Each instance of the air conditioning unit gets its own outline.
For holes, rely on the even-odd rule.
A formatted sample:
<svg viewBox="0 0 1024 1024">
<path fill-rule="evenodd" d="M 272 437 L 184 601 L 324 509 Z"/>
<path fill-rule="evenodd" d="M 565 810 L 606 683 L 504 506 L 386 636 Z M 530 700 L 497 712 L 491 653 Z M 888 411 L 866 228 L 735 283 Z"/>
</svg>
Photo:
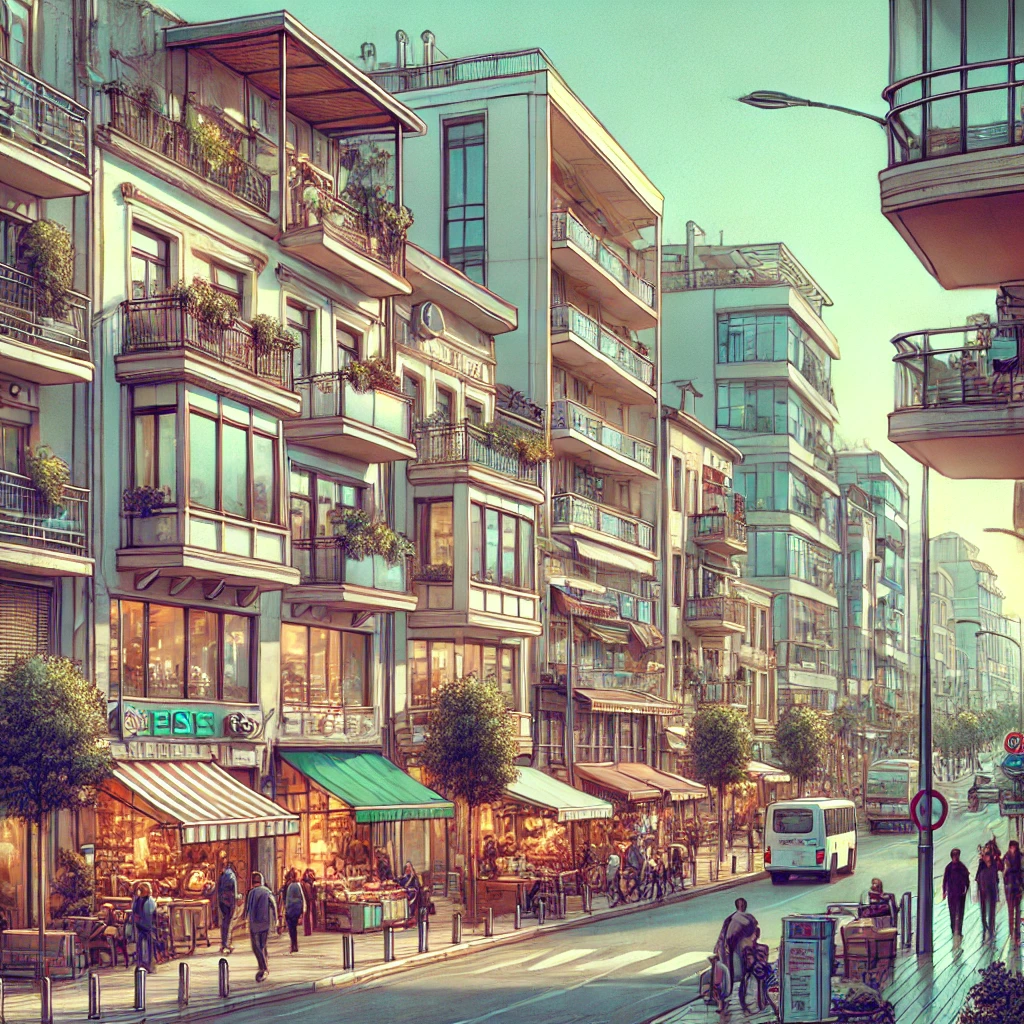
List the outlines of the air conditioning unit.
<svg viewBox="0 0 1024 1024">
<path fill-rule="evenodd" d="M 413 308 L 413 327 L 416 334 L 421 337 L 437 337 L 443 334 L 445 330 L 445 323 L 442 309 L 433 302 L 425 302 Z"/>
</svg>

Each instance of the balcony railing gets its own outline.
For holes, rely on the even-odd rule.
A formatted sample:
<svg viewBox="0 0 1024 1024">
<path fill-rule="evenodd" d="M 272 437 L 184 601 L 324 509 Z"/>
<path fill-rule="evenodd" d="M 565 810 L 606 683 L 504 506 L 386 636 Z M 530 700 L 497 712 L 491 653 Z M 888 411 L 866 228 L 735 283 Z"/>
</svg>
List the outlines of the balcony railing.
<svg viewBox="0 0 1024 1024">
<path fill-rule="evenodd" d="M 60 354 L 83 360 L 90 359 L 89 332 L 90 316 L 88 299 L 76 293 L 68 294 L 68 311 L 62 319 L 45 322 L 39 313 L 38 285 L 33 277 L 11 266 L 0 264 L 0 333 Z"/>
<path fill-rule="evenodd" d="M 489 435 L 480 427 L 467 423 L 434 425 L 418 427 L 415 432 L 415 441 L 417 449 L 416 465 L 471 463 L 539 488 L 543 488 L 544 474 L 544 463 L 526 463 L 520 457 L 503 452 L 491 446 Z"/>
<path fill-rule="evenodd" d="M 658 617 L 656 613 L 656 604 L 653 599 L 632 593 L 611 588 L 606 588 L 606 597 L 618 607 L 620 618 L 645 624 L 658 625 Z"/>
<path fill-rule="evenodd" d="M 345 553 L 341 545 L 342 537 L 295 538 L 292 542 L 292 565 L 300 571 L 302 584 L 346 584 L 403 594 L 408 592 L 407 566 L 405 560 L 391 566 L 380 556 L 368 556 L 361 559 L 352 558 Z"/>
<path fill-rule="evenodd" d="M 1024 378 L 1020 363 L 1022 326 L 1014 324 L 992 324 L 957 327 L 901 334 L 891 340 L 897 350 L 895 410 L 938 408 L 972 405 L 1010 405 L 1024 402 Z"/>
<path fill-rule="evenodd" d="M 695 703 L 737 704 L 749 707 L 750 684 L 746 682 L 711 680 L 700 684 L 695 687 Z"/>
<path fill-rule="evenodd" d="M 5 60 L 0 60 L 0 138 L 12 139 L 62 166 L 83 174 L 88 172 L 87 130 L 89 115 L 86 108 L 38 79 Z"/>
<path fill-rule="evenodd" d="M 740 495 L 732 495 L 730 499 L 721 495 L 720 504 L 724 504 L 727 509 L 701 512 L 692 516 L 695 543 L 707 543 L 732 541 L 742 544 L 747 544 L 747 527 L 745 519 L 745 505 Z M 708 495 L 703 500 L 708 504 Z"/>
<path fill-rule="evenodd" d="M 653 285 L 628 267 L 619 256 L 587 230 L 578 219 L 568 212 L 552 212 L 552 241 L 570 241 L 584 252 L 605 271 L 648 307 L 655 308 L 655 289 Z"/>
<path fill-rule="evenodd" d="M 213 163 L 201 150 L 184 124 L 156 111 L 117 88 L 109 88 L 110 106 L 110 127 L 147 149 L 169 159 L 264 213 L 270 213 L 271 177 L 236 153 Z"/>
<path fill-rule="evenodd" d="M 128 300 L 121 304 L 123 321 L 122 338 L 122 354 L 185 349 L 201 353 L 227 365 L 239 368 L 261 379 L 285 388 L 291 387 L 291 342 L 280 341 L 267 345 L 257 345 L 251 326 L 239 320 L 224 328 L 207 325 L 190 308 L 188 302 L 173 295 L 154 298 Z"/>
<path fill-rule="evenodd" d="M 90 493 L 86 489 L 67 486 L 60 505 L 52 504 L 42 497 L 28 477 L 0 470 L 0 542 L 81 556 L 87 555 L 88 501 Z"/>
<path fill-rule="evenodd" d="M 654 551 L 654 529 L 651 523 L 624 515 L 576 494 L 555 494 L 552 504 L 552 522 L 557 525 L 576 525 L 586 527 L 648 551 Z"/>
<path fill-rule="evenodd" d="M 533 74 L 549 70 L 550 66 L 540 50 L 526 50 L 441 61 L 426 65 L 390 69 L 373 73 L 371 77 L 387 91 L 393 93 L 439 87 L 524 74 Z"/>
<path fill-rule="evenodd" d="M 654 469 L 655 451 L 654 445 L 634 437 L 609 424 L 589 409 L 570 400 L 558 400 L 552 403 L 551 430 L 571 430 L 584 435 L 597 444 L 617 453 L 647 469 Z"/>
<path fill-rule="evenodd" d="M 685 617 L 687 621 L 698 620 L 709 620 L 723 622 L 743 623 L 745 619 L 745 602 L 736 598 L 725 596 L 688 598 L 685 603 Z"/>
<path fill-rule="evenodd" d="M 625 342 L 574 306 L 565 304 L 551 307 L 551 329 L 553 334 L 562 331 L 570 332 L 591 348 L 607 357 L 629 375 L 648 386 L 652 385 L 654 374 L 653 362 L 629 346 Z"/>
<path fill-rule="evenodd" d="M 296 379 L 295 388 L 302 398 L 303 418 L 314 419 L 338 417 L 348 419 L 406 440 L 411 438 L 411 397 L 396 392 L 372 389 L 362 392 L 355 390 L 350 382 L 342 379 L 338 371 Z"/>
</svg>

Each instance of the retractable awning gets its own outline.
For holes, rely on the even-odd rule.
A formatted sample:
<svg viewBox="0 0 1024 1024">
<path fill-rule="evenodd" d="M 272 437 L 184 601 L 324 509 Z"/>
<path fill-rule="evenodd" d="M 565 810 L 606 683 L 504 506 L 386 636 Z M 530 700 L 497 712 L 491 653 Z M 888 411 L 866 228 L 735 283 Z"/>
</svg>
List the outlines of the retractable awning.
<svg viewBox="0 0 1024 1024">
<path fill-rule="evenodd" d="M 575 697 L 583 701 L 592 710 L 599 712 L 669 715 L 681 714 L 681 708 L 675 704 L 653 695 L 627 689 L 575 688 L 573 692 Z"/>
<path fill-rule="evenodd" d="M 352 808 L 357 823 L 434 819 L 454 817 L 454 805 L 414 779 L 383 756 L 375 753 L 348 751 L 282 751 L 280 757 L 311 781 Z"/>
<path fill-rule="evenodd" d="M 654 556 L 648 559 L 622 552 L 616 549 L 606 548 L 600 544 L 578 539 L 574 539 L 577 555 L 584 559 L 617 569 L 631 571 L 648 578 L 653 578 L 654 572 Z"/>
<path fill-rule="evenodd" d="M 591 619 L 607 620 L 612 619 L 619 620 L 619 611 L 617 606 L 590 600 L 583 600 L 568 593 L 562 588 L 552 585 L 551 590 L 555 610 L 564 615 L 573 615 Z"/>
<path fill-rule="evenodd" d="M 627 802 L 646 802 L 662 799 L 662 791 L 658 788 L 638 780 L 618 770 L 619 766 L 610 762 L 608 763 L 587 763 L 575 765 L 575 772 L 589 792 Z"/>
<path fill-rule="evenodd" d="M 627 626 L 600 622 L 581 622 L 580 625 L 587 633 L 607 646 L 625 646 L 630 643 L 631 635 Z"/>
<path fill-rule="evenodd" d="M 610 803 L 590 794 L 580 791 L 537 769 L 529 767 L 520 767 L 518 779 L 506 787 L 506 793 L 515 800 L 535 806 L 555 811 L 559 822 L 577 821 L 613 817 L 613 807 Z"/>
<path fill-rule="evenodd" d="M 773 766 L 769 764 L 757 761 L 750 761 L 747 770 L 748 775 L 755 777 L 763 778 L 765 782 L 772 783 L 787 783 L 791 781 L 791 776 L 779 767 Z"/>
<path fill-rule="evenodd" d="M 650 624 L 629 622 L 630 636 L 628 645 L 631 656 L 636 661 L 641 661 L 648 652 L 659 649 L 664 648 L 665 644 L 663 635 L 658 628 Z"/>
<path fill-rule="evenodd" d="M 299 832 L 299 818 L 248 787 L 212 762 L 190 761 L 124 761 L 114 766 L 112 790 L 119 783 L 130 791 L 131 802 L 143 813 L 164 825 L 179 825 L 183 845 L 294 834 Z"/>
<path fill-rule="evenodd" d="M 698 783 L 678 775 L 660 770 L 643 763 L 628 762 L 616 764 L 616 770 L 659 789 L 666 798 L 672 801 L 684 801 L 704 799 L 708 794 L 706 788 Z"/>
</svg>

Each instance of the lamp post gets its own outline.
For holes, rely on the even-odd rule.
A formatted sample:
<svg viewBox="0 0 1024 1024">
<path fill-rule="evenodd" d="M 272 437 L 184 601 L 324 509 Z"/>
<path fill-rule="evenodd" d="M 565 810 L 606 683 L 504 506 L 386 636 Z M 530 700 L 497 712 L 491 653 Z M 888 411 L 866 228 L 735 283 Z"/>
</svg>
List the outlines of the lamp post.
<svg viewBox="0 0 1024 1024">
<path fill-rule="evenodd" d="M 880 125 L 885 130 L 889 130 L 885 119 L 869 113 L 851 108 L 810 100 L 771 90 L 758 90 L 738 98 L 740 102 L 759 109 L 770 110 L 798 107 L 812 107 L 826 109 L 861 117 L 872 121 Z"/>
<path fill-rule="evenodd" d="M 975 633 L 976 639 L 986 636 L 995 636 L 1012 643 L 1018 649 L 1018 672 L 1019 676 L 1018 699 L 1018 728 L 1024 727 L 1024 649 L 1020 640 L 1013 637 L 1009 634 L 994 630 L 981 628 L 982 624 L 979 620 L 971 619 L 956 619 L 954 624 L 971 624 L 980 627 Z"/>
</svg>

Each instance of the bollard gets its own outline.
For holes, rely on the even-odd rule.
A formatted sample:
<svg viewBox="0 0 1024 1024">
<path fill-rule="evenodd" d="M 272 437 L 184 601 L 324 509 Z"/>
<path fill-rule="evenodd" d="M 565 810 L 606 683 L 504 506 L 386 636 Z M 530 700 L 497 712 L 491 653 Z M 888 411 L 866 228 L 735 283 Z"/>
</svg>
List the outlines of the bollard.
<svg viewBox="0 0 1024 1024">
<path fill-rule="evenodd" d="M 593 895 L 591 887 L 587 884 L 584 884 L 582 892 L 582 908 L 584 913 L 591 914 L 592 912 L 592 903 Z"/>
<path fill-rule="evenodd" d="M 385 926 L 383 930 L 384 952 L 384 963 L 390 963 L 395 959 L 394 950 L 394 932 L 393 928 L 389 926 Z"/>
<path fill-rule="evenodd" d="M 52 989 L 52 983 L 50 977 L 43 977 L 41 981 L 41 1024 L 53 1024 Z"/>
<path fill-rule="evenodd" d="M 538 925 L 543 925 L 545 921 L 546 901 L 543 897 L 536 900 L 536 914 Z"/>
<path fill-rule="evenodd" d="M 182 961 L 179 965 L 178 996 L 178 1003 L 179 1007 L 183 1007 L 188 1006 L 190 997 L 190 970 L 188 962 Z"/>
<path fill-rule="evenodd" d="M 354 937 L 351 933 L 344 933 L 342 936 L 343 970 L 355 970 L 355 960 Z"/>
<path fill-rule="evenodd" d="M 695 859 L 690 862 L 691 872 L 690 870 L 691 880 L 691 887 L 696 887 L 697 883 L 697 863 Z"/>
<path fill-rule="evenodd" d="M 429 952 L 429 919 L 428 912 L 423 912 L 427 909 L 420 912 L 417 923 L 418 949 L 419 954 Z"/>
<path fill-rule="evenodd" d="M 89 976 L 89 1004 L 88 1019 L 93 1020 L 99 1020 L 101 1017 L 101 1001 L 100 978 L 97 973 L 91 972 Z M 2 1020 L 2 1014 L 0 1014 L 0 1020 Z"/>
<path fill-rule="evenodd" d="M 514 930 L 520 930 L 522 926 L 522 909 L 521 905 L 517 903 L 514 909 L 514 920 L 513 922 Z"/>
<path fill-rule="evenodd" d="M 902 948 L 907 948 L 911 945 L 913 930 L 913 920 L 912 905 L 913 897 L 910 891 L 906 891 L 901 898 L 899 912 L 900 940 Z"/>
<path fill-rule="evenodd" d="M 230 994 L 229 965 L 227 958 L 221 957 L 218 966 L 218 974 L 219 994 L 220 998 L 228 998 Z"/>
<path fill-rule="evenodd" d="M 494 916 L 493 907 L 488 907 L 487 909 L 485 921 L 484 932 L 485 937 L 492 937 L 494 933 Z"/>
<path fill-rule="evenodd" d="M 455 945 L 461 944 L 462 940 L 462 914 L 457 912 L 453 914 L 452 923 L 452 944 Z"/>
<path fill-rule="evenodd" d="M 147 971 L 140 965 L 136 967 L 134 974 L 134 1011 L 145 1011 L 146 1007 L 146 983 Z"/>
<path fill-rule="evenodd" d="M 738 856 L 733 853 L 731 860 L 731 871 L 732 875 L 737 875 L 737 868 Z"/>
</svg>

